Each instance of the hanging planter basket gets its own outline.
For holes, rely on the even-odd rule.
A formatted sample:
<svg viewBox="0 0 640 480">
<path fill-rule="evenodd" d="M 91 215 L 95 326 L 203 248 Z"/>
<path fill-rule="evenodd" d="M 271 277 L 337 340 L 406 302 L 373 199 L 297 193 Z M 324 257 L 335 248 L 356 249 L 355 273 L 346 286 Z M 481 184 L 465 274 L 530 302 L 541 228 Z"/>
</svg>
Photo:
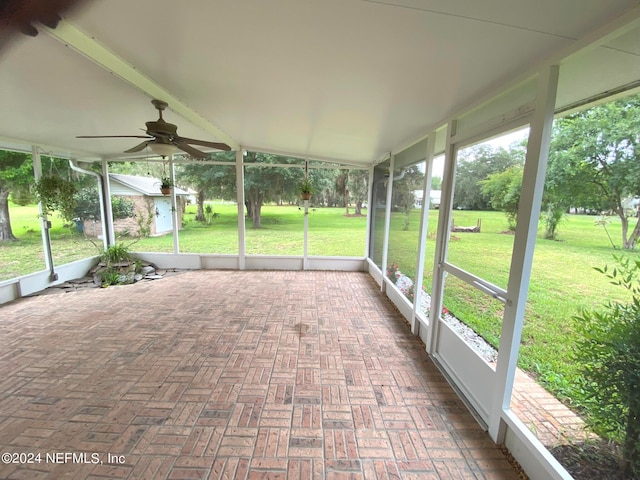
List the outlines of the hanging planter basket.
<svg viewBox="0 0 640 480">
<path fill-rule="evenodd" d="M 76 187 L 72 182 L 55 175 L 48 175 L 41 178 L 35 183 L 34 188 L 37 199 L 42 205 L 42 214 L 48 216 L 52 215 L 55 210 L 66 220 L 70 221 L 76 216 L 75 211 L 77 203 L 76 196 Z"/>
<path fill-rule="evenodd" d="M 312 195 L 314 191 L 314 187 L 310 179 L 305 177 L 298 186 L 298 191 L 302 200 L 309 200 Z"/>
<path fill-rule="evenodd" d="M 171 178 L 167 176 L 163 176 L 161 179 L 160 188 L 161 193 L 164 195 L 170 195 L 172 191 L 173 185 Z"/>
</svg>

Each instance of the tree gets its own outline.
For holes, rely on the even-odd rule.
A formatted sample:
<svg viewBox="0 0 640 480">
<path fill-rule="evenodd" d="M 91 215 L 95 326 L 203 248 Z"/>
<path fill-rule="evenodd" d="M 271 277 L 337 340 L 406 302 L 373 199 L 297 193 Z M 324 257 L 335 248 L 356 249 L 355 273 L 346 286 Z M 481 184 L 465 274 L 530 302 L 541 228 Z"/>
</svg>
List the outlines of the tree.
<svg viewBox="0 0 640 480">
<path fill-rule="evenodd" d="M 570 115 L 555 122 L 549 168 L 548 181 L 550 185 L 547 189 L 549 193 L 562 201 L 561 206 L 565 207 L 570 204 L 600 211 L 609 211 L 620 217 L 622 228 L 622 243 L 625 250 L 634 248 L 640 236 L 640 210 L 625 208 L 625 200 L 640 196 L 640 152 L 637 147 L 640 140 L 640 94 L 598 106 Z M 635 226 L 632 227 L 632 217 L 636 217 Z"/>
<path fill-rule="evenodd" d="M 289 168 L 260 166 L 266 164 L 296 164 L 300 160 L 271 154 L 248 152 L 247 157 L 247 163 L 245 167 L 245 205 L 247 209 L 247 216 L 252 219 L 253 228 L 262 228 L 261 217 L 261 209 L 265 202 L 272 202 L 282 203 L 283 199 L 292 200 L 297 197 L 297 186 L 304 177 L 304 170 L 300 168 Z M 314 171 L 309 171 L 310 180 L 315 184 Z"/>
<path fill-rule="evenodd" d="M 205 200 L 209 198 L 220 198 L 226 200 L 235 200 L 237 191 L 236 182 L 235 165 L 190 164 L 180 165 L 180 167 L 176 172 L 177 180 L 189 186 L 197 191 L 196 199 L 197 205 L 196 221 L 205 222 L 206 220 L 204 205 Z M 215 159 L 221 161 L 235 162 L 235 152 L 220 152 L 216 154 Z"/>
<path fill-rule="evenodd" d="M 0 151 L 0 242 L 15 241 L 17 240 L 12 231 L 9 209 L 9 195 L 13 192 L 28 190 L 29 186 L 33 181 L 33 175 L 32 164 L 30 155 L 15 152 L 5 151 Z"/>
<path fill-rule="evenodd" d="M 362 209 L 363 203 L 368 199 L 368 184 L 369 174 L 367 170 L 351 170 L 349 175 L 348 188 L 350 195 L 354 202 L 355 206 L 355 215 L 362 215 Z"/>
<path fill-rule="evenodd" d="M 515 165 L 502 172 L 492 174 L 480 182 L 482 192 L 489 200 L 491 207 L 497 210 L 503 211 L 507 217 L 510 230 L 515 230 L 517 222 L 517 215 L 522 187 L 523 167 L 519 165 Z"/>
<path fill-rule="evenodd" d="M 299 159 L 264 153 L 248 152 L 245 158 L 244 178 L 246 216 L 252 220 L 254 228 L 261 228 L 261 209 L 265 202 L 274 202 L 278 204 L 299 202 L 299 197 L 297 188 L 304 177 L 304 171 L 300 166 Z M 229 200 L 236 200 L 236 188 L 235 165 L 216 165 L 192 163 L 177 167 L 176 176 L 178 181 L 197 190 L 198 213 L 195 219 L 205 221 L 204 200 L 210 198 L 223 198 Z M 314 187 L 313 201 L 315 205 L 334 205 L 346 202 L 343 191 L 338 199 L 336 192 L 336 178 L 342 174 L 349 196 L 355 202 L 357 215 L 361 212 L 362 205 L 367 197 L 368 170 L 345 170 L 326 168 L 309 168 L 309 178 Z M 234 162 L 235 152 L 222 152 L 216 155 L 216 160 Z M 291 164 L 292 168 L 264 166 L 265 164 Z"/>
<path fill-rule="evenodd" d="M 424 173 L 419 169 L 417 165 L 404 168 L 397 172 L 394 172 L 392 198 L 392 208 L 399 210 L 405 215 L 405 220 L 403 226 L 403 230 L 409 230 L 409 221 L 411 212 L 415 207 L 416 198 L 414 192 L 423 187 L 424 177 Z"/>
<path fill-rule="evenodd" d="M 341 170 L 335 179 L 335 191 L 342 197 L 344 206 L 346 210 L 346 215 L 349 215 L 349 190 L 348 186 L 349 180 L 349 170 Z"/>
<path fill-rule="evenodd" d="M 481 144 L 462 150 L 459 155 L 459 159 L 456 171 L 456 182 L 453 208 L 458 209 L 485 210 L 492 209 L 489 200 L 482 192 L 482 187 L 480 182 L 492 174 L 504 171 L 514 165 L 522 165 L 524 159 L 521 145 L 507 150 L 502 147 L 496 149 L 487 144 Z"/>
</svg>

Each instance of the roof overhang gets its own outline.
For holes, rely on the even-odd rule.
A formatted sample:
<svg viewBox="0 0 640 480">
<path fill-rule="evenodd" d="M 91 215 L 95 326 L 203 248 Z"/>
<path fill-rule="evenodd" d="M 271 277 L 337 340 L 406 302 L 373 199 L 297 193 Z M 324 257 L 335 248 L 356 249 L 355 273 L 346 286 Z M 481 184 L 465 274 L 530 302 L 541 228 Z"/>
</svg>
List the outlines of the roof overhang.
<svg viewBox="0 0 640 480">
<path fill-rule="evenodd" d="M 82 3 L 53 29 L 39 25 L 38 37 L 19 36 L 0 53 L 0 143 L 7 148 L 30 151 L 32 143 L 55 155 L 92 160 L 118 157 L 137 142 L 133 139 L 76 139 L 76 135 L 135 135 L 158 114 L 149 101 L 158 97 L 170 103 L 165 118 L 176 125 L 181 136 L 227 143 L 235 149 L 246 148 L 365 167 L 412 143 L 455 116 L 529 79 L 540 67 L 550 62 L 561 65 L 557 108 L 567 108 L 608 93 L 636 87 L 640 74 L 640 8 L 636 0 L 547 0 L 540 2 L 493 0 L 489 4 L 469 1 L 352 0 L 197 1 L 181 4 L 168 0 L 98 0 Z"/>
</svg>

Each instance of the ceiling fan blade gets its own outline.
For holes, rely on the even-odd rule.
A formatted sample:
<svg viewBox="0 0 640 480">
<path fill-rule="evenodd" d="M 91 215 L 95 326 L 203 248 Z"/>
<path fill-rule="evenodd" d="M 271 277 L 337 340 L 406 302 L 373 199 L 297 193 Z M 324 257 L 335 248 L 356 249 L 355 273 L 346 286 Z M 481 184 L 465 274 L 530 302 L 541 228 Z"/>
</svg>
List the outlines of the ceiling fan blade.
<svg viewBox="0 0 640 480">
<path fill-rule="evenodd" d="M 207 158 L 208 155 L 203 152 L 192 147 L 186 143 L 184 142 L 178 141 L 173 142 L 173 143 L 176 147 L 192 156 L 192 157 L 199 158 Z"/>
<path fill-rule="evenodd" d="M 230 151 L 231 149 L 227 144 L 207 141 L 188 138 L 186 137 L 176 137 L 174 141 L 181 142 L 202 146 L 208 147 L 220 150 Z"/>
<path fill-rule="evenodd" d="M 148 135 L 143 136 L 141 135 L 110 135 L 112 136 L 106 135 L 108 136 L 76 136 L 76 138 L 154 138 Z"/>
<path fill-rule="evenodd" d="M 124 151 L 124 153 L 133 153 L 141 151 L 146 148 L 148 144 L 152 142 L 154 140 L 149 140 L 143 142 L 132 148 Z M 143 137 L 146 138 L 148 137 Z"/>
</svg>

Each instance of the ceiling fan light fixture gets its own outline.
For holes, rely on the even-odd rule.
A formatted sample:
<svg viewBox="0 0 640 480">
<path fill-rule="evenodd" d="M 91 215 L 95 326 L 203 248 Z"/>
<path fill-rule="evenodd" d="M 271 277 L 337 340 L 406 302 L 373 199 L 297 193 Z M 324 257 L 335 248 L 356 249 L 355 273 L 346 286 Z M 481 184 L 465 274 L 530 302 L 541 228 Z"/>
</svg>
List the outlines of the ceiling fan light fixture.
<svg viewBox="0 0 640 480">
<path fill-rule="evenodd" d="M 153 153 L 157 155 L 164 157 L 171 155 L 176 152 L 178 148 L 172 144 L 167 143 L 155 142 L 149 142 L 149 146 Z"/>
<path fill-rule="evenodd" d="M 193 147 L 192 144 L 225 151 L 230 151 L 231 147 L 227 144 L 183 137 L 177 135 L 177 126 L 167 122 L 163 119 L 162 111 L 167 107 L 167 102 L 155 99 L 151 101 L 159 112 L 159 116 L 158 120 L 145 122 L 146 128 L 144 136 L 140 135 L 118 135 L 78 136 L 75 138 L 141 138 L 146 140 L 131 148 L 123 152 L 126 153 L 137 153 L 149 147 L 155 155 L 161 156 L 164 158 L 177 152 L 182 151 L 194 158 L 205 158 L 209 155 Z"/>
</svg>

